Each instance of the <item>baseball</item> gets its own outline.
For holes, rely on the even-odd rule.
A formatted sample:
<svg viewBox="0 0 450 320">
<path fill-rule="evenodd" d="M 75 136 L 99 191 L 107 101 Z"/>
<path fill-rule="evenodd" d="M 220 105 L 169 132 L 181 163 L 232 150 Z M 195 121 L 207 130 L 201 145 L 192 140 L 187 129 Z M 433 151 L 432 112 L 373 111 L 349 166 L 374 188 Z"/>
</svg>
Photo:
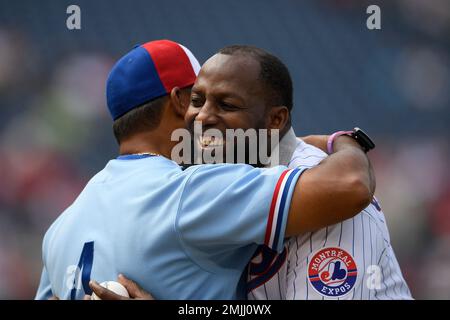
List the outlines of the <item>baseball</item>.
<svg viewBox="0 0 450 320">
<path fill-rule="evenodd" d="M 127 290 L 123 285 L 118 282 L 114 281 L 107 281 L 100 283 L 101 286 L 107 288 L 107 289 L 112 291 L 117 294 L 125 297 L 129 297 L 128 291 Z M 91 296 L 91 300 L 101 300 L 101 298 L 100 298 L 93 292 Z"/>
</svg>

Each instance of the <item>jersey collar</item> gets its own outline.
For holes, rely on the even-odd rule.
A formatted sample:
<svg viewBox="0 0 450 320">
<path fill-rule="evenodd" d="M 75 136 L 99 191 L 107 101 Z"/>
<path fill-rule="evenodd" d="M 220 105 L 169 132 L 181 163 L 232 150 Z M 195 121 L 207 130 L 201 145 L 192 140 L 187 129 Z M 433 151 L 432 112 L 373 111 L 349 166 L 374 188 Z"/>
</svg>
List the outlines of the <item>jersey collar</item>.
<svg viewBox="0 0 450 320">
<path fill-rule="evenodd" d="M 154 154 L 128 154 L 126 155 L 121 155 L 116 158 L 118 160 L 134 160 L 146 158 L 158 156 Z"/>
</svg>

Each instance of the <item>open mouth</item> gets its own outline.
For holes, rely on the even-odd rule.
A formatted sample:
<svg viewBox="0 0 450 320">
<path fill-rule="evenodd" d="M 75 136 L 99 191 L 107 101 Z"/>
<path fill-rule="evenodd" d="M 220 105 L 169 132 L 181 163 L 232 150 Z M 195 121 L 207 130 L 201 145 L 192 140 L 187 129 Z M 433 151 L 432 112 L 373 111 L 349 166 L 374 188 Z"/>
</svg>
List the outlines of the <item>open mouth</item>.
<svg viewBox="0 0 450 320">
<path fill-rule="evenodd" d="M 224 142 L 223 138 L 218 137 L 214 136 L 199 136 L 198 140 L 198 144 L 200 148 L 204 149 L 211 148 L 223 147 L 224 146 Z"/>
</svg>

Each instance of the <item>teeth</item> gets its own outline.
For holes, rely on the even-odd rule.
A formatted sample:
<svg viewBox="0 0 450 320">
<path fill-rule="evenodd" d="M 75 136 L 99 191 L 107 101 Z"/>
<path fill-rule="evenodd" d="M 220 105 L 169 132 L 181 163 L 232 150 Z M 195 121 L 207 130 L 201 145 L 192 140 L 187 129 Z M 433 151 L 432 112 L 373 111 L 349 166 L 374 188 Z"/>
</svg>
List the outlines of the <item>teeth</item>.
<svg viewBox="0 0 450 320">
<path fill-rule="evenodd" d="M 211 147 L 218 147 L 223 146 L 223 139 L 213 136 L 200 136 L 199 139 L 199 143 L 202 148 Z"/>
</svg>

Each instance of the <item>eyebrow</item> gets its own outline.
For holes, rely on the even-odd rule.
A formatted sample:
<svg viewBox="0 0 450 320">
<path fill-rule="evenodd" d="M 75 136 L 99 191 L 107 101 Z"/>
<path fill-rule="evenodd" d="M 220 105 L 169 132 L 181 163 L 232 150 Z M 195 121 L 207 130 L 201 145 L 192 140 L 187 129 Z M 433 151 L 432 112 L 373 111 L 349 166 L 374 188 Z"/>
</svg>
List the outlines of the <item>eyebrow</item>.
<svg viewBox="0 0 450 320">
<path fill-rule="evenodd" d="M 214 94 L 217 96 L 221 98 L 222 99 L 228 98 L 232 98 L 237 99 L 240 103 L 244 105 L 245 103 L 245 99 L 238 95 L 233 92 L 218 92 L 218 94 Z M 204 89 L 203 91 L 201 88 L 197 88 L 193 87 L 191 91 L 192 93 L 197 94 L 203 94 Z"/>
<path fill-rule="evenodd" d="M 238 95 L 233 93 L 234 92 L 231 92 L 227 93 L 219 94 L 219 95 L 222 99 L 225 98 L 233 98 L 238 100 L 239 102 L 244 103 L 244 99 Z"/>
</svg>

